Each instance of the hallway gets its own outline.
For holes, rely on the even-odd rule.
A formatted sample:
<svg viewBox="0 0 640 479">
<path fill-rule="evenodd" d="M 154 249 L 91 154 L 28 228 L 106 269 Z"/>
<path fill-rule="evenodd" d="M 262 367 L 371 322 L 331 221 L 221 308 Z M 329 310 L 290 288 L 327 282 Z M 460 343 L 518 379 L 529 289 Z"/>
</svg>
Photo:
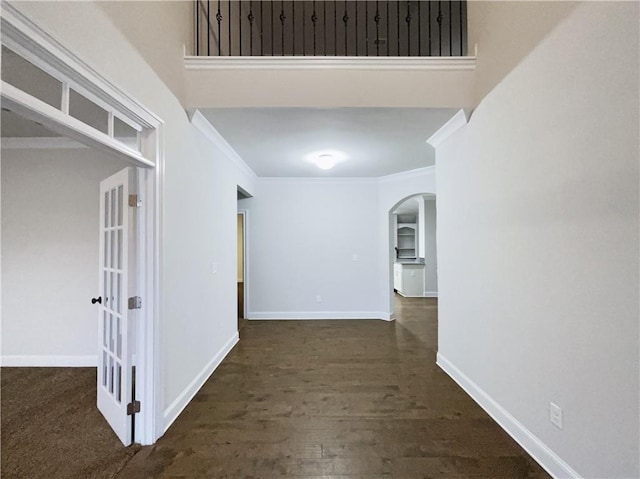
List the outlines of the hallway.
<svg viewBox="0 0 640 479">
<path fill-rule="evenodd" d="M 437 299 L 396 298 L 397 321 L 248 321 L 241 333 L 241 340 L 166 434 L 153 446 L 142 448 L 119 474 L 117 478 L 314 478 L 369 479 L 392 478 L 404 479 L 425 478 L 545 478 L 550 477 L 450 379 L 435 364 L 437 332 Z"/>
</svg>

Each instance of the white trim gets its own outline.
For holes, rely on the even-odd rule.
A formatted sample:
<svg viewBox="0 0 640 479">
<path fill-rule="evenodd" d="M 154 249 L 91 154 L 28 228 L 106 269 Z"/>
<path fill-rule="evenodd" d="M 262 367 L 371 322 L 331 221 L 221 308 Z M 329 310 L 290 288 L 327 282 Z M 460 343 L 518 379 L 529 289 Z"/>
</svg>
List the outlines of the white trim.
<svg viewBox="0 0 640 479">
<path fill-rule="evenodd" d="M 256 56 L 252 57 L 240 56 L 222 56 L 218 57 L 192 56 L 185 56 L 184 65 L 187 70 L 248 69 L 329 69 L 368 70 L 474 70 L 476 65 L 476 57 L 471 56 L 459 57 L 359 57 L 347 56 L 338 57 L 270 56 Z"/>
<path fill-rule="evenodd" d="M 70 95 L 71 91 L 68 82 L 63 82 L 62 84 L 61 107 L 61 111 L 65 114 L 69 114 Z M 110 120 L 110 126 L 112 126 L 112 122 Z M 112 112 L 110 112 L 109 115 L 112 116 Z"/>
<path fill-rule="evenodd" d="M 8 0 L 3 0 L 0 6 L 0 14 L 2 43 L 64 83 L 68 82 L 70 86 L 80 93 L 86 94 L 99 105 L 120 113 L 120 119 L 130 124 L 132 120 L 139 125 L 129 125 L 137 129 L 141 127 L 153 128 L 163 121 L 130 96 L 124 94 L 122 89 L 110 82 L 59 42 L 38 25 L 26 16 Z"/>
<path fill-rule="evenodd" d="M 395 291 L 401 296 L 407 298 L 425 298 L 438 297 L 438 293 L 433 291 L 429 292 L 424 292 L 423 294 L 413 295 L 408 295 L 404 294 L 400 291 Z"/>
<path fill-rule="evenodd" d="M 380 177 L 377 179 L 381 183 L 385 183 L 393 181 L 409 180 L 415 178 L 431 173 L 434 174 L 436 173 L 436 168 L 434 164 L 430 166 L 424 167 L 412 170 L 405 171 Z"/>
<path fill-rule="evenodd" d="M 258 182 L 271 183 L 283 182 L 286 183 L 304 183 L 341 184 L 348 183 L 371 184 L 376 184 L 414 179 L 431 173 L 435 174 L 436 170 L 435 165 L 415 169 L 378 177 L 258 177 Z"/>
<path fill-rule="evenodd" d="M 172 424 L 201 388 L 211 375 L 217 368 L 240 339 L 237 331 L 232 336 L 226 343 L 205 366 L 164 412 L 164 432 L 166 432 Z"/>
<path fill-rule="evenodd" d="M 437 365 L 446 373 L 477 403 L 521 446 L 554 478 L 564 478 L 581 479 L 581 476 L 536 436 L 459 369 L 444 357 L 441 353 L 437 353 Z"/>
<path fill-rule="evenodd" d="M 347 183 L 356 184 L 377 184 L 395 181 L 409 180 L 414 178 L 418 178 L 426 174 L 432 173 L 435 174 L 435 166 L 431 166 L 407 171 L 379 177 L 312 177 L 308 176 L 294 177 L 287 176 L 279 177 L 263 177 L 255 176 L 256 180 L 260 183 L 274 183 L 321 184 L 325 185 L 330 184 L 343 184 Z M 435 195 L 427 200 L 437 200 Z"/>
<path fill-rule="evenodd" d="M 150 237 L 149 242 L 152 247 L 147 249 L 146 271 L 147 277 L 147 296 L 151 297 L 148 302 L 152 307 L 148 309 L 146 318 L 150 325 L 146 327 L 144 348 L 146 356 L 144 360 L 146 366 L 145 383 L 145 390 L 150 399 L 150 406 L 149 411 L 145 413 L 142 431 L 144 440 L 141 444 L 146 445 L 153 444 L 164 432 L 164 422 L 163 418 L 164 404 L 164 364 L 162 332 L 163 316 L 162 304 L 163 290 L 163 232 L 164 202 L 163 197 L 165 186 L 165 169 L 164 124 L 160 122 L 155 129 L 155 133 L 149 137 L 140 137 L 141 147 L 144 152 L 147 148 L 154 149 L 155 167 L 153 176 L 147 172 L 149 177 L 146 186 L 148 193 L 148 197 L 152 198 L 153 207 L 147 206 L 147 233 Z"/>
<path fill-rule="evenodd" d="M 354 184 L 376 184 L 379 182 L 379 178 L 375 177 L 308 177 L 258 177 L 258 181 L 261 183 L 285 183 L 308 184 L 321 184 L 325 185 L 330 184 L 343 184 L 347 183 Z"/>
<path fill-rule="evenodd" d="M 7 137 L 0 140 L 0 147 L 3 149 L 45 149 L 49 150 L 66 149 L 85 149 L 89 147 L 69 138 L 65 137 Z"/>
<path fill-rule="evenodd" d="M 196 109 L 190 115 L 191 124 L 197 128 L 202 133 L 238 168 L 243 172 L 254 178 L 258 177 L 255 173 L 232 147 L 213 126 L 200 111 Z"/>
<path fill-rule="evenodd" d="M 248 250 L 249 252 L 248 237 L 248 217 L 249 211 L 246 209 L 238 209 L 237 214 L 242 216 L 243 234 L 243 282 L 243 315 L 246 319 L 249 302 L 249 293 L 248 291 L 250 287 L 248 279 L 249 269 L 248 259 L 249 257 Z"/>
<path fill-rule="evenodd" d="M 72 356 L 66 355 L 3 355 L 0 359 L 1 366 L 4 367 L 97 367 L 97 355 Z"/>
<path fill-rule="evenodd" d="M 463 109 L 461 109 L 446 123 L 427 140 L 426 142 L 434 148 L 435 148 L 443 142 L 463 126 L 468 123 L 468 117 L 467 112 Z"/>
<path fill-rule="evenodd" d="M 252 320 L 349 320 L 356 319 L 391 320 L 389 313 L 385 313 L 376 311 L 350 311 L 346 312 L 338 311 L 300 312 L 292 311 L 294 312 L 249 312 L 245 315 L 247 319 Z"/>
<path fill-rule="evenodd" d="M 146 158 L 139 152 L 132 149 L 118 141 L 61 111 L 5 82 L 0 81 L 0 90 L 3 106 L 26 118 L 37 122 L 57 133 L 104 152 L 118 156 L 136 166 L 153 167 L 154 163 Z"/>
</svg>

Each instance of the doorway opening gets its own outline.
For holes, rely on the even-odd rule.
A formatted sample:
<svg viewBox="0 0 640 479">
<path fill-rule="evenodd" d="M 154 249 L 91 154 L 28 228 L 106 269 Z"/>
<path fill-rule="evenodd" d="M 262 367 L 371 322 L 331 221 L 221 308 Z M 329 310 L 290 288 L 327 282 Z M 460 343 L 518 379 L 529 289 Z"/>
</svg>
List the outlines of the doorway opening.
<svg viewBox="0 0 640 479">
<path fill-rule="evenodd" d="M 240 330 L 242 325 L 241 323 L 244 318 L 245 320 L 244 305 L 244 230 L 245 216 L 244 212 L 239 212 L 237 216 L 237 286 L 238 296 L 237 300 L 238 318 L 238 330 Z"/>
<path fill-rule="evenodd" d="M 404 198 L 395 204 L 389 211 L 389 228 L 390 234 L 389 249 L 390 253 L 389 276 L 389 289 L 392 308 L 394 308 L 394 296 L 397 295 L 408 298 L 430 298 L 437 297 L 437 255 L 436 232 L 436 198 L 434 194 L 428 193 L 419 193 Z"/>
<path fill-rule="evenodd" d="M 7 2 L 2 2 L 2 69 L 0 94 L 3 114 L 2 146 L 27 151 L 32 158 L 41 157 L 36 152 L 61 155 L 58 163 L 37 164 L 24 178 L 31 179 L 48 171 L 68 184 L 40 200 L 43 208 L 55 200 L 67 200 L 74 211 L 103 202 L 90 215 L 92 245 L 98 251 L 98 237 L 107 255 L 84 263 L 92 265 L 94 281 L 84 283 L 91 286 L 100 277 L 100 286 L 94 285 L 91 292 L 82 290 L 80 284 L 66 299 L 68 304 L 90 303 L 94 312 L 86 319 L 93 327 L 93 340 L 79 339 L 81 349 L 55 350 L 53 341 L 32 341 L 22 345 L 28 353 L 9 355 L 3 350 L 2 365 L 25 366 L 100 366 L 96 387 L 99 395 L 106 389 L 118 405 L 110 412 L 98 402 L 98 407 L 125 446 L 133 441 L 151 445 L 162 433 L 162 397 L 159 378 L 160 340 L 159 298 L 162 164 L 162 121 L 134 99 L 115 87 Z M 128 278 L 118 275 L 125 267 L 124 255 L 126 239 L 120 218 L 130 207 L 136 209 L 131 248 L 138 253 L 130 259 L 133 273 Z M 116 173 L 116 165 L 133 173 L 127 183 L 131 188 L 130 195 L 117 185 L 100 195 L 97 184 Z M 135 397 L 127 397 L 134 380 L 126 380 L 126 391 L 118 377 L 125 377 L 120 368 L 129 370 L 129 366 L 115 359 L 131 357 L 131 372 L 135 368 Z M 69 228 L 67 218 L 63 217 L 38 239 L 51 247 L 56 246 L 52 233 Z M 75 156 L 80 168 L 84 168 L 88 176 L 86 183 L 78 177 L 77 170 L 65 175 L 62 162 Z M 63 298 L 57 297 L 47 304 L 49 308 L 61 308 Z M 71 257 L 66 263 L 59 262 L 59 269 L 68 268 L 77 258 Z M 60 323 L 59 331 L 75 330 Z M 114 307 L 111 299 L 116 296 L 120 299 Z M 18 207 L 27 206 L 24 201 L 17 200 Z M 128 321 L 130 313 L 140 320 Z M 111 304 L 108 312 L 104 306 L 108 299 Z M 93 200 L 81 198 L 86 192 Z M 21 232 L 28 234 L 28 223 Z M 19 264 L 24 275 L 25 262 Z"/>
<path fill-rule="evenodd" d="M 136 183 L 111 182 L 105 190 L 105 182 L 117 175 L 137 171 L 129 163 L 55 134 L 44 127 L 30 122 L 10 111 L 2 111 L 2 123 L 10 126 L 2 134 L 25 135 L 37 130 L 40 137 L 14 136 L 2 138 L 2 196 L 3 294 L 6 299 L 3 305 L 3 365 L 27 368 L 24 374 L 36 367 L 92 368 L 97 380 L 92 386 L 97 394 L 91 409 L 112 410 L 103 414 L 124 446 L 137 439 L 132 418 L 126 414 L 127 406 L 139 400 L 132 389 L 135 378 L 133 355 L 138 352 L 132 322 L 136 311 L 127 311 L 127 296 L 138 294 L 135 227 L 129 219 L 129 214 L 135 214 L 127 204 L 128 188 L 134 191 Z M 75 369 L 76 373 L 68 372 L 67 378 L 77 377 L 82 383 L 83 369 Z M 96 424 L 89 411 L 82 411 L 89 424 Z M 69 426 L 69 435 L 83 435 Z M 124 414 L 118 414 L 113 408 L 123 408 Z"/>
<path fill-rule="evenodd" d="M 237 305 L 238 331 L 240 332 L 246 323 L 248 300 L 249 293 L 248 274 L 248 218 L 247 201 L 250 201 L 251 195 L 238 185 L 237 190 L 237 287 Z"/>
</svg>

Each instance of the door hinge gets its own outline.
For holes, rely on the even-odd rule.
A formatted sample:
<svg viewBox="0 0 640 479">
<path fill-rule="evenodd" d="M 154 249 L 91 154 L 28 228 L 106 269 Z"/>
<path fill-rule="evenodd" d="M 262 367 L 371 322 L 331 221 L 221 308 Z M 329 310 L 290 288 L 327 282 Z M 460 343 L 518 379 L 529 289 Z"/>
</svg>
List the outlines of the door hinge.
<svg viewBox="0 0 640 479">
<path fill-rule="evenodd" d="M 141 405 L 140 401 L 135 400 L 132 402 L 127 404 L 127 415 L 132 415 L 136 413 L 139 413 L 141 409 Z"/>
<path fill-rule="evenodd" d="M 130 196 L 129 194 L 128 204 L 130 207 L 134 207 L 137 208 L 141 206 L 142 200 L 135 194 L 131 194 Z"/>
<path fill-rule="evenodd" d="M 136 296 L 128 298 L 128 309 L 130 310 L 137 309 L 141 309 L 142 305 L 142 301 L 140 297 Z"/>
</svg>

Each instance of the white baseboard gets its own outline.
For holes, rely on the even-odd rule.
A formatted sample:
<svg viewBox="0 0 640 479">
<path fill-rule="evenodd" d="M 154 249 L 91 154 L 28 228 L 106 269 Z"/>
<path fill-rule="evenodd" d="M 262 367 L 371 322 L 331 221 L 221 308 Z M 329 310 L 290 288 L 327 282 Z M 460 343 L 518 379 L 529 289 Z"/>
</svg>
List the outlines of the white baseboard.
<svg viewBox="0 0 640 479">
<path fill-rule="evenodd" d="M 323 320 L 374 319 L 391 320 L 389 313 L 385 313 L 374 311 L 352 312 L 331 311 L 311 312 L 297 312 L 250 312 L 246 314 L 246 319 L 253 320 Z"/>
<path fill-rule="evenodd" d="M 581 479 L 581 476 L 556 454 L 545 444 L 475 383 L 454 365 L 438 352 L 437 357 L 437 365 L 446 373 L 477 403 L 528 453 L 553 477 L 557 479 Z"/>
<path fill-rule="evenodd" d="M 395 291 L 401 296 L 407 298 L 423 298 L 427 297 L 429 298 L 434 297 L 438 298 L 438 292 L 436 291 L 431 291 L 422 293 L 424 294 L 412 295 L 406 295 L 399 291 Z"/>
<path fill-rule="evenodd" d="M 196 376 L 183 391 L 169 406 L 163 413 L 164 421 L 164 432 L 166 432 L 172 424 L 201 388 L 215 370 L 239 340 L 239 335 L 237 331 L 218 352 Z"/>
<path fill-rule="evenodd" d="M 0 359 L 0 363 L 2 367 L 97 367 L 97 355 L 76 356 L 56 355 L 3 355 Z"/>
</svg>

